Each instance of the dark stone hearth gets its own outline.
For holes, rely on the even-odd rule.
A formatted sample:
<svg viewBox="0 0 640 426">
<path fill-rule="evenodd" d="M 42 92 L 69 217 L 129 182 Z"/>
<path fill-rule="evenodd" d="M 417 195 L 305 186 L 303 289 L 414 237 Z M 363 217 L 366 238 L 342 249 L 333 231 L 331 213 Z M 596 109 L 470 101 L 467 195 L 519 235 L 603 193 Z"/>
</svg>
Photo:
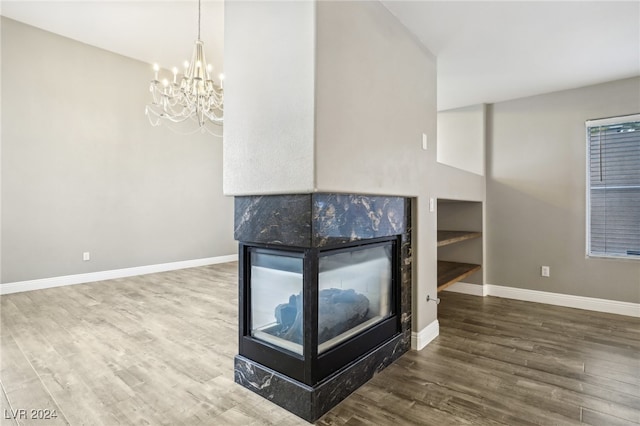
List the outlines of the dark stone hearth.
<svg viewBox="0 0 640 426">
<path fill-rule="evenodd" d="M 410 333 L 401 335 L 389 341 L 374 351 L 360 358 L 316 386 L 311 387 L 252 361 L 240 355 L 235 356 L 235 369 L 234 376 L 235 382 L 268 399 L 309 422 L 315 421 L 382 370 L 398 359 L 410 346 Z"/>
</svg>

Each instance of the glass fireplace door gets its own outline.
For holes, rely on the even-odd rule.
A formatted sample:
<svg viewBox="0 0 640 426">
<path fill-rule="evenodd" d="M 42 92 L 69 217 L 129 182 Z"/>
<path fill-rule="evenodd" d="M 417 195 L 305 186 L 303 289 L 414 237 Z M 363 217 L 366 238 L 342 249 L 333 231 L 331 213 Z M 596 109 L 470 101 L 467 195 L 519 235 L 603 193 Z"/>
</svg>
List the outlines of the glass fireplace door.
<svg viewBox="0 0 640 426">
<path fill-rule="evenodd" d="M 330 247 L 283 250 L 267 246 L 249 245 L 241 246 L 243 257 L 241 264 L 241 292 L 242 308 L 239 346 L 241 355 L 296 380 L 311 385 L 318 383 L 371 350 L 400 334 L 399 303 L 401 296 L 399 284 L 398 237 L 391 237 L 369 242 L 357 242 Z"/>
<path fill-rule="evenodd" d="M 319 258 L 318 293 L 318 354 L 329 349 L 388 318 L 393 314 L 392 273 L 392 245 L 386 244 L 356 250 L 342 251 L 332 254 L 324 255 Z"/>
<path fill-rule="evenodd" d="M 251 291 L 251 317 L 250 331 L 252 337 L 301 355 L 303 354 L 304 327 L 303 320 L 303 258 L 255 251 L 251 253 L 250 285 Z"/>
</svg>

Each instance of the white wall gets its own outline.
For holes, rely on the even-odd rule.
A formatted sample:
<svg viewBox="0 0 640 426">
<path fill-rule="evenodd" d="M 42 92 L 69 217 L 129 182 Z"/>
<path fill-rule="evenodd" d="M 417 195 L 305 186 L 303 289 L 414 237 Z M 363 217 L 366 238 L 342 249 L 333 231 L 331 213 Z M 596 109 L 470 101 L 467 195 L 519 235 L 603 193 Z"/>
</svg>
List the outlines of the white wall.
<svg viewBox="0 0 640 426">
<path fill-rule="evenodd" d="M 200 134 L 184 137 L 172 133 L 165 127 L 152 128 L 144 115 L 144 105 L 149 102 L 148 82 L 152 75 L 150 65 L 76 42 L 2 17 L 2 189 L 2 279 L 4 283 L 141 266 L 233 254 L 237 251 L 233 238 L 233 202 L 222 194 L 222 140 Z M 91 251 L 91 261 L 83 263 L 82 254 Z"/>
<path fill-rule="evenodd" d="M 314 72 L 315 50 L 315 1 L 295 2 L 225 2 L 225 116 L 224 137 L 229 143 L 224 144 L 224 192 L 228 195 L 283 193 L 308 193 L 314 190 Z"/>
<path fill-rule="evenodd" d="M 484 175 L 485 163 L 485 105 L 474 105 L 470 106 L 438 112 L 438 147 L 437 162 L 455 167 L 475 174 Z"/>
<path fill-rule="evenodd" d="M 496 285 L 636 303 L 640 302 L 640 261 L 585 258 L 586 208 L 586 151 L 585 120 L 638 113 L 640 109 L 640 78 L 632 78 L 608 83 L 494 104 L 488 109 L 489 141 L 487 156 L 487 244 L 489 257 L 487 282 Z M 551 266 L 551 277 L 545 278 L 540 276 L 540 265 Z"/>
</svg>

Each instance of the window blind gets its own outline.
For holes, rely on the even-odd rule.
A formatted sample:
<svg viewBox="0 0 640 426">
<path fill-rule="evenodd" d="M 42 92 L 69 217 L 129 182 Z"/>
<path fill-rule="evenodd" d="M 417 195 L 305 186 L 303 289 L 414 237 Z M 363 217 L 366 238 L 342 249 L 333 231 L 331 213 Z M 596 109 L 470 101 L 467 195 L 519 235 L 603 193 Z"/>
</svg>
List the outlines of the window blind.
<svg viewBox="0 0 640 426">
<path fill-rule="evenodd" d="M 636 115 L 617 119 L 596 120 L 587 122 L 588 163 L 588 194 L 589 204 L 588 255 L 605 256 L 635 258 L 640 259 L 640 115 Z"/>
</svg>

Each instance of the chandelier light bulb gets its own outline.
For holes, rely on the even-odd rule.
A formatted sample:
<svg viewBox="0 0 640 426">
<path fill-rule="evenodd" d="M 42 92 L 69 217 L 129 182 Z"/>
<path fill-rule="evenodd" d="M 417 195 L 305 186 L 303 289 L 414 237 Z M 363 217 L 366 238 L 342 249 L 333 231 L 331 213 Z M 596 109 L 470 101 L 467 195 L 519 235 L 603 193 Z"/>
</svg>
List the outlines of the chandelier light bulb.
<svg viewBox="0 0 640 426">
<path fill-rule="evenodd" d="M 156 63 L 155 62 L 153 66 L 154 74 L 154 78 L 157 82 L 158 79 L 159 65 Z"/>
<path fill-rule="evenodd" d="M 186 71 L 186 68 L 187 70 L 189 66 L 189 62 L 188 61 L 184 61 L 183 65 Z"/>
</svg>

